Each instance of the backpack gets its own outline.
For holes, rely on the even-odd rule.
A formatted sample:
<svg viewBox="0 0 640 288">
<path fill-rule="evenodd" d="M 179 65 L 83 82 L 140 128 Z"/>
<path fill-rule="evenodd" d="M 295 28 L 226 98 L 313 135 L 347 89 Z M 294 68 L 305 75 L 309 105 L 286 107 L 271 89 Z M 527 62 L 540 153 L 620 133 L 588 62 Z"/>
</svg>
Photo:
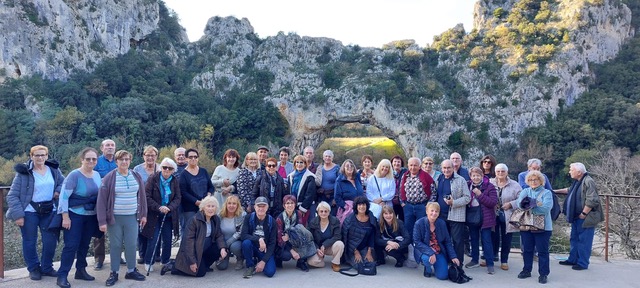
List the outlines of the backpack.
<svg viewBox="0 0 640 288">
<path fill-rule="evenodd" d="M 550 213 L 552 220 L 553 221 L 557 220 L 561 212 L 561 208 L 559 204 L 559 198 L 555 192 L 551 191 L 553 199 L 553 205 L 551 210 Z"/>
<path fill-rule="evenodd" d="M 468 282 L 473 279 L 471 277 L 467 276 L 463 269 L 460 265 L 456 265 L 452 263 L 451 263 L 448 269 L 448 272 L 449 280 L 456 283 L 461 284 Z"/>
</svg>

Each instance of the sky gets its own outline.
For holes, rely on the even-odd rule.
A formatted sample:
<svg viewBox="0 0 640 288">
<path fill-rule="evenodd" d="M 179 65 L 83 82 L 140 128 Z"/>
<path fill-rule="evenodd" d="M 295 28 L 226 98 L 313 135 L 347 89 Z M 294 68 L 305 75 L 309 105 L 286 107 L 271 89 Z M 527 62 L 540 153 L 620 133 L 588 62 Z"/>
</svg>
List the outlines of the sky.
<svg viewBox="0 0 640 288">
<path fill-rule="evenodd" d="M 208 19 L 215 16 L 233 16 L 239 19 L 247 18 L 260 38 L 277 35 L 280 30 L 286 34 L 292 32 L 300 36 L 327 37 L 341 41 L 343 45 L 358 45 L 364 47 L 378 47 L 395 40 L 414 39 L 419 46 L 424 47 L 431 43 L 434 37 L 461 22 L 467 32 L 472 29 L 474 0 L 325 0 L 321 1 L 299 0 L 164 0 L 167 7 L 177 12 L 181 25 L 186 29 L 190 41 L 196 41 L 201 38 Z"/>
</svg>

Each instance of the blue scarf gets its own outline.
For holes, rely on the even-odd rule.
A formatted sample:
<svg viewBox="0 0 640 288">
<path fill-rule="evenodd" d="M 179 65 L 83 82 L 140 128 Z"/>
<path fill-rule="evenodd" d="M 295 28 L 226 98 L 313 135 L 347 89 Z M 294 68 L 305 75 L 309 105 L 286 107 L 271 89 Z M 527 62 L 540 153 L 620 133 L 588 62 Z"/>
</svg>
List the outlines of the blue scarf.
<svg viewBox="0 0 640 288">
<path fill-rule="evenodd" d="M 299 171 L 295 170 L 294 172 L 293 179 L 293 183 L 291 189 L 291 194 L 297 197 L 298 199 L 298 193 L 301 182 L 302 177 L 306 171 L 306 168 L 305 170 Z"/>
<path fill-rule="evenodd" d="M 168 205 L 169 201 L 169 197 L 171 193 L 170 183 L 173 177 L 173 175 L 172 175 L 167 179 L 165 180 L 163 176 L 159 174 L 162 200 L 162 206 L 164 206 Z"/>
</svg>

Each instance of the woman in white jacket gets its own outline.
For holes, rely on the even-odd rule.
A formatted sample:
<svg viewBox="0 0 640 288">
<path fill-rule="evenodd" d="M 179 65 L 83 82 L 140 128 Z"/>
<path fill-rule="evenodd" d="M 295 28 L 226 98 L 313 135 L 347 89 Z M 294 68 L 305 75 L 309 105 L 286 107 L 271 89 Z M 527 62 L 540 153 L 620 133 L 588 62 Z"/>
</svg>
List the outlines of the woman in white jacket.
<svg viewBox="0 0 640 288">
<path fill-rule="evenodd" d="M 396 188 L 391 166 L 391 162 L 387 159 L 383 159 L 379 163 L 372 177 L 369 177 L 367 181 L 367 186 L 366 195 L 371 204 L 370 209 L 377 218 L 379 218 L 383 206 L 387 205 L 393 207 L 392 200 L 395 194 L 395 190 Z"/>
</svg>

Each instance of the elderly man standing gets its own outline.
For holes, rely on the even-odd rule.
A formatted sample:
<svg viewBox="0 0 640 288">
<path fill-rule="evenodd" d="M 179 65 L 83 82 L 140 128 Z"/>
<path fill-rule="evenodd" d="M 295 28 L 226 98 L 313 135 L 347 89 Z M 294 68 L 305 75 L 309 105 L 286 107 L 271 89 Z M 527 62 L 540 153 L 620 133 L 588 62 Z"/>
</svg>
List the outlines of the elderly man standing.
<svg viewBox="0 0 640 288">
<path fill-rule="evenodd" d="M 571 223 L 570 246 L 570 253 L 568 259 L 564 261 L 560 261 L 559 264 L 572 266 L 572 270 L 583 270 L 588 269 L 595 229 L 598 223 L 604 221 L 604 216 L 601 209 L 601 204 L 595 182 L 588 173 L 583 163 L 578 162 L 570 164 L 569 174 L 574 181 L 568 190 L 568 194 L 564 209 L 567 221 Z"/>
<path fill-rule="evenodd" d="M 527 161 L 527 168 L 529 169 L 518 174 L 518 182 L 523 189 L 527 188 L 530 186 L 526 183 L 525 179 L 527 174 L 531 171 L 541 171 L 542 165 L 542 163 L 540 159 L 534 158 L 532 158 Z M 543 175 L 545 178 L 545 184 L 544 188 L 550 191 L 554 191 L 547 176 L 543 173 Z"/>
<path fill-rule="evenodd" d="M 463 177 L 466 181 L 470 181 L 470 178 L 468 170 L 464 167 L 462 167 L 462 159 L 461 155 L 457 152 L 455 152 L 450 155 L 450 159 L 452 163 L 454 172 L 459 175 Z"/>
<path fill-rule="evenodd" d="M 101 178 L 104 178 L 108 173 L 117 168 L 116 160 L 115 159 L 116 143 L 111 139 L 106 139 L 102 141 L 100 148 L 102 155 L 98 157 L 97 163 L 93 170 L 98 172 Z M 94 238 L 93 242 L 95 263 L 94 270 L 102 270 L 105 257 L 105 235 L 100 238 Z M 122 263 L 125 261 L 121 258 L 120 262 Z"/>
<path fill-rule="evenodd" d="M 307 164 L 307 169 L 314 174 L 316 173 L 318 165 L 314 160 L 315 156 L 314 152 L 314 148 L 310 146 L 308 146 L 304 148 L 303 152 L 303 156 L 305 157 Z"/>
<path fill-rule="evenodd" d="M 470 191 L 464 178 L 454 172 L 453 164 L 451 160 L 444 160 L 441 164 L 442 173 L 437 180 L 437 201 L 441 207 L 440 211 L 439 218 L 446 220 L 448 229 L 451 236 L 456 254 L 461 263 L 463 263 L 464 257 L 464 230 L 466 226 L 465 222 L 466 212 L 466 206 L 470 201 Z"/>
<path fill-rule="evenodd" d="M 175 170 L 175 175 L 178 176 L 182 173 L 188 165 L 186 158 L 185 151 L 186 153 L 186 149 L 182 147 L 180 147 L 174 150 L 174 157 L 177 167 L 176 172 Z"/>
<path fill-rule="evenodd" d="M 420 168 L 421 162 L 419 158 L 413 157 L 408 160 L 408 173 L 403 174 L 400 184 L 400 198 L 404 213 L 404 225 L 410 235 L 413 235 L 413 230 L 415 222 L 426 215 L 425 207 L 427 203 L 435 193 L 435 188 L 434 181 L 431 176 Z"/>
<path fill-rule="evenodd" d="M 262 145 L 260 146 L 259 146 L 256 153 L 258 156 L 258 160 L 260 164 L 260 169 L 264 171 L 266 168 L 266 160 L 269 156 L 269 150 L 267 146 Z"/>
<path fill-rule="evenodd" d="M 262 272 L 268 277 L 273 277 L 276 271 L 276 267 L 274 255 L 276 244 L 277 229 L 275 219 L 266 213 L 269 208 L 269 200 L 265 197 L 258 197 L 255 201 L 254 212 L 245 217 L 241 232 L 242 246 L 242 253 L 246 262 L 247 269 L 242 276 L 245 278 L 250 278 L 256 273 Z M 253 260 L 257 257 L 258 263 Z"/>
</svg>

